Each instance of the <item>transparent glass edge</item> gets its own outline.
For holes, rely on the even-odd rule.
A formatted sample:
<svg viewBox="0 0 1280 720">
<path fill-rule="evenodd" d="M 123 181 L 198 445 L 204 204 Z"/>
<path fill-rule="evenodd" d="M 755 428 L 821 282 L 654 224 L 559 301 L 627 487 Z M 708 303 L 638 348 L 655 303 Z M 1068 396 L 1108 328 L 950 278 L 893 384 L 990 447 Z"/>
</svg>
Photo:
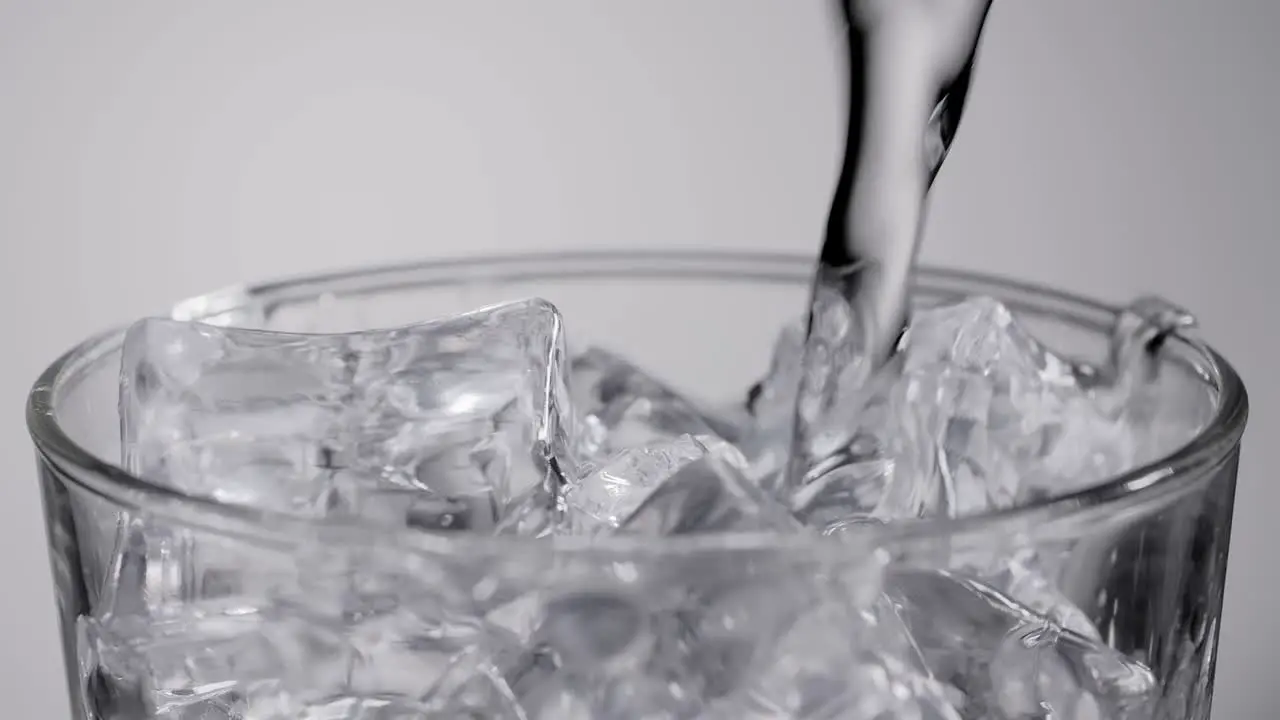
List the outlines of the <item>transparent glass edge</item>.
<svg viewBox="0 0 1280 720">
<path fill-rule="evenodd" d="M 934 520 L 873 528 L 838 539 L 803 536 L 792 538 L 747 533 L 637 541 L 619 537 L 601 539 L 556 538 L 550 545 L 558 552 L 685 553 L 829 548 L 844 553 L 851 542 L 899 543 L 967 533 L 996 524 L 1032 528 L 1082 517 L 1100 506 L 1157 500 L 1229 459 L 1239 448 L 1248 415 L 1247 391 L 1232 365 L 1208 345 L 1182 341 L 1194 353 L 1200 353 L 1219 387 L 1220 401 L 1214 417 L 1204 431 L 1177 452 L 1086 490 L 1030 505 L 958 519 Z M 214 531 L 295 544 L 294 536 L 362 543 L 392 542 L 433 554 L 519 552 L 522 541 L 503 537 L 456 538 L 418 533 L 392 533 L 380 528 L 311 520 L 220 504 L 152 485 L 79 447 L 59 426 L 52 414 L 64 382 L 74 380 L 75 371 L 116 348 L 124 327 L 101 332 L 66 352 L 43 372 L 29 393 L 26 422 L 41 459 L 79 487 L 114 504 Z M 716 275 L 749 281 L 756 274 L 771 276 L 779 282 L 800 282 L 809 259 L 794 255 L 698 252 L 656 253 L 565 252 L 500 258 L 472 258 L 363 269 L 249 286 L 236 286 L 175 304 L 175 315 L 188 315 L 209 296 L 220 300 L 204 306 L 227 313 L 231 298 L 258 303 L 302 286 L 321 287 L 330 282 L 358 279 L 366 285 L 387 274 L 437 273 L 458 284 L 457 272 L 466 269 L 486 270 L 494 282 L 529 276 L 530 268 L 520 269 L 521 264 L 556 265 L 573 262 L 612 264 L 611 274 L 667 274 L 662 267 L 638 268 L 631 264 L 638 259 L 696 270 L 699 264 Z M 980 273 L 930 267 L 922 268 L 916 286 L 947 293 L 986 288 L 1003 295 L 1033 296 L 1038 308 L 1079 318 L 1081 310 L 1097 315 L 1118 312 L 1115 307 L 1060 291 Z M 549 268 L 534 275 L 564 276 Z M 733 272 L 752 265 L 757 273 Z M 492 265 L 498 264 L 513 268 L 499 273 Z"/>
</svg>

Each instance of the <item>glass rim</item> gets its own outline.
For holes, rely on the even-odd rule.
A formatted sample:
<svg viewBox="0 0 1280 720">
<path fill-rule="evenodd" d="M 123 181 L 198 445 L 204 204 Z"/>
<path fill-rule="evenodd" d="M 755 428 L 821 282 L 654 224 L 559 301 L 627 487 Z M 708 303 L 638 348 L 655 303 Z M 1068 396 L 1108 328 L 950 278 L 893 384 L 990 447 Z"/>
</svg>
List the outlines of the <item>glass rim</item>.
<svg viewBox="0 0 1280 720">
<path fill-rule="evenodd" d="M 102 345 L 121 339 L 128 324 L 93 335 L 65 352 L 42 372 L 29 393 L 25 409 L 28 428 L 40 458 L 60 470 L 74 485 L 115 505 L 174 521 L 192 529 L 249 538 L 272 545 L 296 545 L 312 541 L 367 545 L 387 545 L 434 554 L 518 556 L 549 551 L 662 556 L 707 552 L 758 551 L 844 552 L 849 543 L 898 544 L 966 534 L 999 525 L 1010 532 L 1037 531 L 1063 523 L 1090 522 L 1194 486 L 1197 469 L 1207 470 L 1225 461 L 1238 445 L 1249 415 L 1245 384 L 1230 362 L 1206 344 L 1175 337 L 1209 367 L 1218 398 L 1212 419 L 1190 442 L 1160 458 L 1085 489 L 1009 508 L 956 518 L 940 518 L 861 525 L 835 536 L 749 532 L 695 534 L 657 538 L 645 536 L 554 536 L 530 543 L 527 537 L 435 533 L 378 527 L 358 521 L 312 518 L 220 502 L 148 482 L 80 446 L 57 422 L 54 405 L 64 375 L 116 348 Z M 302 288 L 432 271 L 473 272 L 505 266 L 548 265 L 541 277 L 573 277 L 553 269 L 567 263 L 621 263 L 626 269 L 608 271 L 613 276 L 697 276 L 793 283 L 806 281 L 813 258 L 791 253 L 717 251 L 633 251 L 571 250 L 565 251 L 423 260 L 392 265 L 378 265 L 237 286 L 200 295 L 170 307 L 169 315 L 193 320 L 233 308 L 237 302 Z M 1049 287 L 978 272 L 922 266 L 913 283 L 918 288 L 977 285 L 1018 293 L 1100 315 L 1115 316 L 1119 307 Z M 373 291 L 396 287 L 395 283 L 371 286 Z"/>
</svg>

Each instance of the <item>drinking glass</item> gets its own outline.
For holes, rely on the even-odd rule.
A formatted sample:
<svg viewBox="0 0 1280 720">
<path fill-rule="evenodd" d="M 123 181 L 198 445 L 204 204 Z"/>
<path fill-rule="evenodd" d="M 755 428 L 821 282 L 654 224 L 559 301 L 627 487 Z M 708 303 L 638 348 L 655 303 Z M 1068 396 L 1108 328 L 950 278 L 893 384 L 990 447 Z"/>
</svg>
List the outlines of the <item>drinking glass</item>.
<svg viewBox="0 0 1280 720">
<path fill-rule="evenodd" d="M 32 389 L 26 415 L 35 444 L 73 717 L 105 720 L 262 718 L 587 717 L 580 696 L 606 694 L 625 717 L 732 717 L 715 709 L 747 671 L 790 651 L 839 678 L 817 646 L 783 647 L 782 598 L 833 597 L 833 578 L 849 580 L 873 557 L 894 572 L 954 571 L 959 558 L 1037 555 L 1057 558 L 1051 580 L 1100 632 L 1101 641 L 1148 668 L 1158 688 L 1132 717 L 1203 720 L 1209 716 L 1241 436 L 1248 415 L 1245 387 L 1227 360 L 1185 333 L 1175 334 L 1158 350 L 1160 389 L 1174 411 L 1205 412 L 1210 421 L 1191 442 L 1093 488 L 981 516 L 850 527 L 840 538 L 740 532 L 684 536 L 527 539 L 415 532 L 220 504 L 149 483 L 120 469 L 120 419 L 117 402 L 122 329 L 85 340 L 48 367 Z M 379 267 L 227 289 L 179 303 L 166 315 L 213 324 L 318 334 L 396 326 L 535 295 L 553 301 L 565 316 L 570 347 L 605 346 L 697 397 L 737 402 L 762 374 L 778 329 L 796 318 L 807 297 L 811 258 L 774 254 L 570 252 Z M 1075 360 L 1103 363 L 1120 309 L 1046 288 L 976 274 L 925 268 L 917 275 L 912 300 L 919 307 L 981 294 L 999 299 L 1048 347 Z M 977 634 L 962 639 L 973 662 L 991 664 L 1008 637 Z M 553 663 L 510 639 L 537 625 L 545 646 L 560 641 Z M 680 623 L 707 642 L 691 646 L 665 623 Z M 515 653 L 501 682 L 492 675 L 501 653 Z M 145 591 L 127 602 L 115 590 L 127 580 Z M 669 715 L 642 715 L 642 709 L 670 706 L 683 703 Z M 867 711 L 873 698 L 850 696 L 843 701 Z M 297 702 L 324 709 L 298 715 Z M 523 706 L 537 696 L 541 715 Z"/>
</svg>

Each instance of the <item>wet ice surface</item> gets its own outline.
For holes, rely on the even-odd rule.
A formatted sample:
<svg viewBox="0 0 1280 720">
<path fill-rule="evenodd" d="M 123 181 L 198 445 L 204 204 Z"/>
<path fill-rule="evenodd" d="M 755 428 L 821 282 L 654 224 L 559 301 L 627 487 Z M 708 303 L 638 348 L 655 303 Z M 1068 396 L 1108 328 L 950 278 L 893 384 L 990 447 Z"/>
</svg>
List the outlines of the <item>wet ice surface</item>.
<svg viewBox="0 0 1280 720">
<path fill-rule="evenodd" d="M 125 468 L 156 482 L 222 502 L 310 516 L 342 516 L 442 530 L 490 531 L 554 472 L 551 461 L 568 462 L 571 430 L 563 372 L 564 342 L 559 313 L 539 300 L 486 309 L 443 321 L 391 330 L 342 335 L 307 336 L 221 328 L 164 320 L 146 320 L 132 327 L 125 342 L 121 408 Z"/>
<path fill-rule="evenodd" d="M 812 456 L 815 477 L 789 490 L 798 511 L 817 521 L 839 522 L 851 514 L 892 519 L 971 515 L 1082 489 L 1138 464 L 1139 431 L 1122 416 L 1112 416 L 1110 403 L 1081 388 L 1072 365 L 1050 353 L 1014 322 L 1009 310 L 992 299 L 978 298 L 917 313 L 897 359 L 871 381 L 838 388 L 848 399 L 810 413 L 811 432 L 803 449 Z M 757 414 L 786 417 L 782 408 L 795 405 L 804 348 L 796 333 L 782 336 L 774 355 L 793 358 L 775 365 L 795 374 L 794 379 L 770 378 L 766 382 L 791 389 L 768 402 L 757 401 Z M 760 446 L 789 447 L 789 440 L 774 435 L 755 440 Z M 814 401 L 803 397 L 801 407 Z"/>
<path fill-rule="evenodd" d="M 839 536 L 858 525 L 981 513 L 1087 487 L 1199 429 L 1152 422 L 1160 403 L 1139 380 L 1151 327 L 1132 321 L 1107 384 L 1044 349 L 995 300 L 976 298 L 918 312 L 896 361 L 875 377 L 864 377 L 854 350 L 837 342 L 805 363 L 801 326 L 785 328 L 746 416 L 716 412 L 624 358 L 595 347 L 570 357 L 558 312 L 542 300 L 512 303 L 417 326 L 344 335 L 289 335 L 159 320 L 139 322 L 126 337 L 121 392 L 125 465 L 151 482 L 220 502 L 307 518 L 323 517 L 413 532 L 507 534 L 547 543 L 549 535 L 654 537 L 742 532 Z M 96 614 L 79 622 L 84 701 L 101 718 L 385 720 L 404 718 L 846 718 L 1140 720 L 1155 680 L 1143 665 L 1109 648 L 1088 617 L 1054 584 L 1062 560 L 1048 551 L 1011 548 L 951 553 L 947 571 L 897 568 L 875 549 L 852 544 L 838 564 L 757 551 L 547 565 L 424 558 L 408 551 L 328 548 L 301 559 L 142 517 L 123 519 Z M 835 398 L 797 398 L 804 372 L 827 373 Z M 806 422 L 798 474 L 787 475 L 797 403 Z M 844 333 L 840 305 L 831 304 L 815 327 Z"/>
</svg>

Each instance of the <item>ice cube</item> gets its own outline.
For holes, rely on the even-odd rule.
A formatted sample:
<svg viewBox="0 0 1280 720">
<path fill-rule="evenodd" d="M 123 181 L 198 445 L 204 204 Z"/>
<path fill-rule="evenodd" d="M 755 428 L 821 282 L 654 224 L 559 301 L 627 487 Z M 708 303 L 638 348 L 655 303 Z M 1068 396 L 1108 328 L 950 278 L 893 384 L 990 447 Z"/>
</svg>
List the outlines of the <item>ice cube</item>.
<svg viewBox="0 0 1280 720">
<path fill-rule="evenodd" d="M 862 429 L 878 443 L 876 455 L 891 458 L 873 514 L 884 519 L 971 515 L 1012 505 L 1018 493 L 1020 476 L 1015 462 L 993 431 L 992 405 L 997 402 L 996 392 L 985 376 L 949 367 L 937 367 L 903 376 L 889 391 L 883 402 L 870 406 Z"/>
<path fill-rule="evenodd" d="M 94 608 L 94 616 L 102 620 L 108 617 L 160 620 L 183 611 L 186 603 L 202 600 L 229 601 L 238 597 L 264 597 L 277 589 L 297 583 L 303 575 L 293 555 L 263 549 L 229 537 L 197 532 L 152 518 L 126 515 L 118 523 L 116 536 Z"/>
<path fill-rule="evenodd" d="M 853 613 L 833 602 L 808 612 L 774 650 L 777 660 L 730 712 L 722 710 L 719 718 L 839 718 L 851 720 L 877 720 L 881 718 L 918 718 L 932 720 L 961 720 L 955 706 L 959 694 L 931 678 L 919 662 L 904 630 L 891 624 L 883 626 L 874 612 Z"/>
<path fill-rule="evenodd" d="M 530 718 L 587 717 L 692 717 L 713 699 L 731 693 L 749 669 L 760 662 L 797 613 L 811 569 L 762 555 L 749 564 L 721 563 L 699 556 L 652 562 L 627 563 L 609 583 L 547 588 L 505 607 L 506 625 L 528 629 L 529 647 L 504 674 Z M 788 512 L 742 475 L 740 455 L 727 445 L 707 447 L 690 437 L 682 446 L 686 451 L 683 466 L 661 477 L 629 514 L 625 514 L 615 532 L 651 535 L 765 531 L 795 532 L 803 529 Z M 795 585 L 791 592 L 776 593 L 777 585 Z"/>
<path fill-rule="evenodd" d="M 622 357 L 601 348 L 592 348 L 574 357 L 570 365 L 570 384 L 574 408 L 584 417 L 584 424 L 594 431 L 594 447 L 597 452 L 609 454 L 625 449 L 677 438 L 683 435 L 717 436 L 732 441 L 737 431 L 734 424 L 676 392 Z"/>
<path fill-rule="evenodd" d="M 790 501 L 800 516 L 813 516 L 823 523 L 840 523 L 841 503 L 850 517 L 869 515 L 883 519 L 973 515 L 1084 488 L 1132 465 L 1135 429 L 1110 416 L 1094 394 L 1080 384 L 1076 367 L 1046 350 L 1016 323 L 1009 310 L 996 301 L 981 297 L 915 312 L 897 358 L 861 388 L 845 389 L 796 450 L 815 461 Z"/>
<path fill-rule="evenodd" d="M 446 530 L 539 532 L 550 528 L 551 514 L 536 510 L 554 506 L 559 464 L 571 466 L 563 404 L 568 396 L 558 367 L 564 350 L 559 317 L 549 304 L 530 301 L 495 307 L 453 319 L 400 329 L 333 336 L 294 336 L 150 319 L 134 327 L 127 335 L 121 393 L 126 466 L 153 482 L 225 502 L 305 515 L 345 516 L 380 525 Z M 296 592 L 326 577 L 317 567 L 315 579 L 298 573 L 294 563 L 217 535 L 201 535 L 155 518 L 123 518 L 95 622 L 157 623 L 188 616 L 190 604 L 220 598 L 261 609 L 268 600 L 287 599 L 314 613 L 318 602 L 336 603 L 331 619 L 350 609 L 340 588 L 321 587 L 313 599 Z M 372 571 L 356 568 L 339 576 L 368 583 Z"/>
<path fill-rule="evenodd" d="M 1196 326 L 1196 320 L 1188 311 L 1163 298 L 1147 296 L 1139 298 L 1120 311 L 1112 331 L 1108 366 L 1098 369 L 1094 378 L 1095 392 L 1103 406 L 1138 431 L 1134 451 L 1136 463 L 1151 462 L 1185 444 L 1209 423 L 1217 405 L 1211 384 L 1196 382 L 1189 387 L 1177 371 L 1163 372 L 1158 353 L 1174 334 L 1196 346 L 1199 342 L 1185 333 Z"/>
<path fill-rule="evenodd" d="M 578 535 L 613 530 L 647 497 L 650 491 L 682 467 L 708 453 L 707 447 L 694 436 L 684 435 L 674 439 L 622 450 L 606 460 L 598 467 L 588 467 L 585 475 L 579 481 L 568 483 L 563 493 L 566 506 L 565 519 L 569 531 Z"/>
<path fill-rule="evenodd" d="M 665 638 L 694 639 L 672 627 L 679 620 L 673 612 L 662 612 L 642 586 L 629 593 L 623 588 L 586 588 L 539 592 L 538 612 L 527 650 L 510 663 L 504 676 L 528 717 L 553 720 L 563 717 L 686 717 L 699 708 L 703 699 L 694 686 L 698 679 L 691 665 L 687 643 L 675 649 L 663 643 Z"/>
<path fill-rule="evenodd" d="M 788 622 L 769 644 L 763 658 L 726 698 L 714 704 L 708 717 L 720 719 L 795 718 L 869 720 L 892 717 L 937 720 L 960 720 L 954 705 L 962 698 L 956 690 L 932 680 L 923 658 L 892 603 L 882 592 L 887 555 L 851 545 L 847 562 L 825 565 L 783 593 L 773 590 L 773 603 L 789 609 Z"/>
<path fill-rule="evenodd" d="M 683 466 L 654 489 L 619 526 L 619 532 L 655 535 L 669 535 L 694 533 L 767 531 L 780 532 L 797 532 L 802 527 L 789 511 L 744 474 L 734 461 L 719 453 L 710 453 Z"/>
<path fill-rule="evenodd" d="M 556 718 L 558 713 L 579 713 L 573 717 L 699 717 L 717 702 L 746 692 L 746 683 L 775 657 L 777 643 L 811 602 L 812 568 L 800 562 L 792 566 L 762 555 L 751 567 L 717 568 L 709 556 L 700 562 L 687 560 L 641 569 L 631 587 L 588 587 L 546 592 L 529 650 L 505 676 L 530 717 Z"/>
<path fill-rule="evenodd" d="M 1008 377 L 1021 379 L 1034 386 L 1050 386 L 1073 388 L 1077 385 L 1074 366 L 1049 352 L 1017 322 L 1011 311 L 999 301 L 988 297 L 973 296 L 956 303 L 922 309 L 914 313 L 905 338 L 907 373 L 929 369 L 940 363 L 975 372 L 997 372 Z"/>
<path fill-rule="evenodd" d="M 462 716 L 462 708 L 489 717 L 512 717 L 510 693 L 493 673 L 494 659 L 516 639 L 476 617 L 411 604 L 412 597 L 389 596 L 357 610 L 330 591 L 305 598 L 296 595 L 288 602 L 258 600 L 259 607 L 229 602 L 189 604 L 159 620 L 134 617 L 81 618 L 80 623 L 80 659 L 87 706 L 118 709 L 118 715 L 102 710 L 103 717 L 127 720 L 139 717 L 188 718 L 220 707 L 235 710 L 232 718 L 336 717 L 353 719 L 395 717 Z"/>
<path fill-rule="evenodd" d="M 898 569 L 888 575 L 887 588 L 935 677 L 962 690 L 968 696 L 962 712 L 968 718 L 1053 716 L 1073 720 L 1123 720 L 1152 701 L 1157 682 L 1149 669 L 1095 639 L 1064 627 L 982 583 L 947 572 Z"/>
<path fill-rule="evenodd" d="M 796 401 L 803 369 L 803 360 L 806 326 L 803 322 L 793 322 L 784 327 L 775 342 L 768 370 L 763 379 L 750 391 L 747 406 L 756 424 L 746 442 L 755 452 L 748 451 L 748 457 L 755 460 L 765 453 L 775 449 L 779 438 L 789 442 L 796 411 Z M 780 468 L 785 458 L 759 458 L 775 469 Z"/>
<path fill-rule="evenodd" d="M 82 688 L 86 708 L 97 709 L 102 717 L 125 719 L 139 717 L 195 717 L 192 713 L 218 707 L 243 709 L 257 695 L 287 694 L 303 701 L 342 689 L 352 657 L 340 634 L 290 618 L 268 622 L 252 608 L 206 607 L 160 622 L 141 622 L 137 618 L 81 619 L 78 630 Z"/>
<path fill-rule="evenodd" d="M 787 325 L 776 340 L 767 375 L 749 392 L 748 406 L 755 423 L 751 431 L 742 434 L 739 444 L 751 463 L 749 475 L 782 495 L 794 479 L 786 476 L 811 461 L 822 459 L 803 447 L 798 449 L 804 454 L 793 458 L 793 442 L 799 421 L 802 434 L 821 433 L 836 429 L 840 438 L 847 438 L 844 427 L 825 420 L 834 408 L 858 403 L 860 388 L 865 384 L 867 367 L 858 353 L 855 315 L 849 303 L 831 288 L 819 287 L 815 293 L 810 314 L 806 319 Z"/>
<path fill-rule="evenodd" d="M 566 464 L 572 421 L 566 411 L 567 391 L 562 373 L 564 342 L 559 313 L 544 301 L 532 300 L 491 307 L 449 319 L 401 328 L 336 335 L 294 335 L 155 319 L 139 322 L 126 335 L 121 387 L 122 433 L 126 468 L 154 482 L 221 501 L 313 516 L 344 515 L 431 529 L 489 530 L 533 489 L 548 483 L 556 461 Z"/>
<path fill-rule="evenodd" d="M 1052 555 L 1045 550 L 1037 551 L 1027 549 L 1007 555 L 1003 553 L 990 555 L 982 571 L 967 573 L 1018 602 L 1038 614 L 1046 617 L 1058 626 L 1101 643 L 1101 634 L 1085 612 L 1068 599 L 1053 580 L 1056 575 Z"/>
</svg>

